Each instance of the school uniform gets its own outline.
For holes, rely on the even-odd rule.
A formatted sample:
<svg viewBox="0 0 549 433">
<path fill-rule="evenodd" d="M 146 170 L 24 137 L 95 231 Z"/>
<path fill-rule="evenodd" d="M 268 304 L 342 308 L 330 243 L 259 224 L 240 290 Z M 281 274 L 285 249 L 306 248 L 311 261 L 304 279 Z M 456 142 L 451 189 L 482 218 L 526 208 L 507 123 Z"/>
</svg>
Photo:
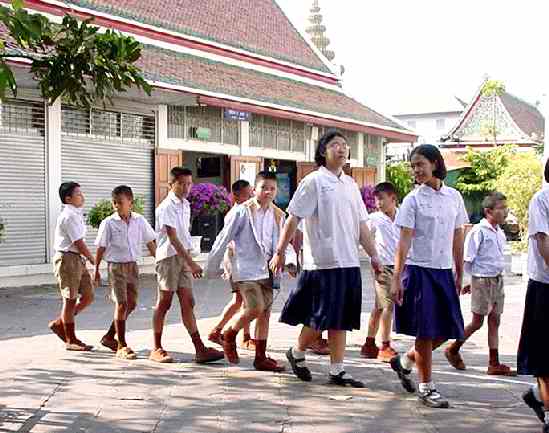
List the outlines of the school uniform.
<svg viewBox="0 0 549 433">
<path fill-rule="evenodd" d="M 172 245 L 167 234 L 167 226 L 176 229 L 176 234 L 184 249 L 188 251 L 192 250 L 192 241 L 190 233 L 190 223 L 191 211 L 189 202 L 185 199 L 179 199 L 171 190 L 167 196 L 156 209 L 155 216 L 158 244 L 156 256 L 156 271 L 159 289 L 165 291 L 176 291 L 180 288 L 186 288 L 191 289 L 193 285 L 192 273 L 186 261 L 180 256 Z"/>
<path fill-rule="evenodd" d="M 233 242 L 234 252 L 231 263 L 232 280 L 239 289 L 247 308 L 257 308 L 264 311 L 271 307 L 273 300 L 273 289 L 280 289 L 280 277 L 271 275 L 268 266 L 270 260 L 273 256 L 284 222 L 284 212 L 272 204 L 265 209 L 261 208 L 255 197 L 242 204 L 233 208 L 225 222 L 225 226 L 216 239 L 208 258 L 207 276 L 213 276 L 217 274 L 228 246 Z M 296 263 L 295 254 L 292 249 L 288 247 L 287 252 L 289 263 Z"/>
<path fill-rule="evenodd" d="M 503 312 L 505 297 L 503 279 L 503 274 L 505 267 L 504 251 L 506 242 L 506 235 L 499 226 L 495 227 L 483 218 L 479 224 L 475 225 L 467 235 L 464 250 L 464 269 L 466 273 L 471 275 L 471 312 L 481 315 L 486 315 L 493 311 L 500 316 Z"/>
<path fill-rule="evenodd" d="M 109 279 L 112 291 L 112 299 L 119 303 L 126 303 L 129 291 L 137 300 L 139 272 L 136 260 L 141 256 L 142 246 L 156 239 L 156 233 L 144 217 L 138 213 L 132 212 L 128 221 L 124 221 L 116 212 L 101 222 L 95 242 L 95 246 L 105 248 L 104 258 L 108 265 Z"/>
<path fill-rule="evenodd" d="M 293 326 L 301 324 L 320 331 L 327 330 L 347 330 L 360 329 L 360 319 L 362 300 L 362 286 L 359 256 L 360 224 L 369 219 L 357 185 L 352 178 L 343 173 L 338 177 L 322 166 L 318 170 L 306 176 L 300 183 L 288 207 L 288 213 L 304 220 L 303 231 L 303 271 L 300 276 L 297 287 L 291 292 L 280 315 L 280 321 Z"/>
<path fill-rule="evenodd" d="M 529 279 L 525 302 L 524 312 L 518 352 L 518 373 L 522 375 L 532 375 L 538 377 L 549 377 L 549 357 L 546 345 L 548 339 L 549 321 L 549 269 L 540 253 L 535 236 L 539 233 L 549 234 L 549 190 L 547 186 L 533 196 L 529 206 L 528 243 L 528 271 Z"/>
<path fill-rule="evenodd" d="M 395 332 L 420 338 L 435 339 L 464 339 L 464 324 L 452 269 L 453 257 L 452 245 L 455 230 L 463 226 L 468 220 L 463 200 L 458 191 L 443 184 L 438 191 L 426 185 L 421 185 L 406 196 L 400 208 L 396 221 L 396 226 L 415 230 L 402 278 L 402 282 L 404 290 L 403 305 L 395 307 Z"/>
<path fill-rule="evenodd" d="M 54 271 L 62 297 L 66 299 L 76 299 L 79 295 L 88 295 L 93 294 L 93 286 L 91 277 L 85 265 L 85 259 L 81 256 L 79 250 L 73 243 L 86 237 L 86 226 L 82 208 L 77 208 L 69 204 L 63 206 L 63 210 L 57 219 L 54 238 L 54 245 L 55 255 L 53 260 L 54 264 Z"/>
<path fill-rule="evenodd" d="M 389 307 L 394 303 L 391 293 L 391 289 L 396 253 L 400 236 L 400 229 L 395 223 L 398 212 L 397 208 L 394 220 L 382 212 L 376 212 L 369 215 L 369 219 L 367 223 L 376 245 L 376 249 L 380 258 L 380 261 L 383 266 L 383 270 L 374 283 L 375 289 L 375 309 L 383 309 Z"/>
</svg>

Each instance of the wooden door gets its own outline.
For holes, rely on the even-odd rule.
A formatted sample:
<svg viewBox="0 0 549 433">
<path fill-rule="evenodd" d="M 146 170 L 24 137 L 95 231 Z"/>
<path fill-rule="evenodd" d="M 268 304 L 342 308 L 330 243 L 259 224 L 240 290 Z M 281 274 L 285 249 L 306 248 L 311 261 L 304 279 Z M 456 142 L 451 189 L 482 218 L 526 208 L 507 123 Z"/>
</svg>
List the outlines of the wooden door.
<svg viewBox="0 0 549 433">
<path fill-rule="evenodd" d="M 169 191 L 169 174 L 172 168 L 183 165 L 184 159 L 183 152 L 181 151 L 158 149 L 155 156 L 155 206 L 158 206 L 161 201 L 166 197 Z"/>
<path fill-rule="evenodd" d="M 361 188 L 367 185 L 374 186 L 376 182 L 376 169 L 371 167 L 361 168 L 363 167 L 354 167 L 351 171 L 351 175 L 358 185 L 360 189 Z"/>
<path fill-rule="evenodd" d="M 305 176 L 314 171 L 318 168 L 316 164 L 317 163 L 305 162 L 297 162 L 297 185 Z"/>
<path fill-rule="evenodd" d="M 230 181 L 231 185 L 238 180 L 245 177 L 245 168 L 244 164 L 255 164 L 255 174 L 263 170 L 263 158 L 257 157 L 252 157 L 230 156 L 230 174 L 231 172 Z M 250 181 L 255 179 L 255 175 L 253 179 L 245 179 Z"/>
</svg>

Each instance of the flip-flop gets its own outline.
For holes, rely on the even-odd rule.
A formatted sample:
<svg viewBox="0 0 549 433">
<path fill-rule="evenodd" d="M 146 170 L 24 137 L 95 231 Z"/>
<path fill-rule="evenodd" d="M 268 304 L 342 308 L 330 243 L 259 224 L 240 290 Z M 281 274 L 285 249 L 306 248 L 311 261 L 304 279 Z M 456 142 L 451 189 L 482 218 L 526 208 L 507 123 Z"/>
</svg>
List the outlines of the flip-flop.
<svg viewBox="0 0 549 433">
<path fill-rule="evenodd" d="M 116 353 L 116 358 L 124 360 L 135 360 L 137 357 L 135 353 L 131 348 L 127 347 L 123 347 L 119 349 L 118 349 Z"/>
</svg>

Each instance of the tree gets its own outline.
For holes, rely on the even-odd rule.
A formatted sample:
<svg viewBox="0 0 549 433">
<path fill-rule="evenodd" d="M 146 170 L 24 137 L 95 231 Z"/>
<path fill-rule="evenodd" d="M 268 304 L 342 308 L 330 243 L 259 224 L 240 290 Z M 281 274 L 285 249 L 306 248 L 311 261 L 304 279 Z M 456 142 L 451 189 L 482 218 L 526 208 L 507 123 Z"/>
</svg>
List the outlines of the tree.
<svg viewBox="0 0 549 433">
<path fill-rule="evenodd" d="M 111 101 L 116 92 L 123 92 L 132 86 L 142 90 L 149 95 L 152 89 L 142 76 L 140 69 L 134 64 L 141 56 L 141 44 L 134 39 L 111 30 L 100 32 L 98 27 L 90 25 L 92 18 L 81 21 L 70 15 L 64 15 L 61 24 L 53 23 L 41 14 L 32 14 L 23 9 L 23 0 L 12 0 L 11 7 L 0 6 L 0 21 L 7 30 L 8 38 L 0 42 L 0 98 L 4 98 L 8 89 L 16 97 L 17 85 L 13 71 L 8 63 L 9 59 L 19 59 L 29 63 L 32 76 L 38 83 L 42 96 L 51 104 L 61 97 L 69 104 L 89 108 L 93 103 Z"/>
<path fill-rule="evenodd" d="M 497 189 L 507 196 L 507 203 L 511 211 L 516 218 L 519 225 L 522 240 L 524 241 L 528 238 L 525 236 L 528 226 L 528 210 L 529 204 L 534 194 L 541 188 L 542 182 L 542 165 L 539 159 L 534 152 L 517 153 L 509 162 L 497 182 Z"/>
<path fill-rule="evenodd" d="M 387 165 L 386 172 L 388 182 L 392 183 L 395 187 L 399 201 L 400 203 L 404 198 L 413 188 L 413 178 L 410 164 L 407 162 L 400 162 Z"/>
<path fill-rule="evenodd" d="M 481 134 L 493 138 L 494 143 L 496 146 L 498 133 L 497 124 L 497 102 L 499 97 L 505 93 L 505 86 L 503 82 L 496 80 L 486 80 L 481 90 L 481 94 L 492 99 L 492 110 L 493 108 L 492 118 L 481 125 Z"/>
<path fill-rule="evenodd" d="M 486 194 L 497 189 L 497 181 L 508 165 L 512 155 L 514 155 L 516 151 L 515 147 L 511 145 L 505 145 L 486 151 L 478 151 L 468 148 L 467 153 L 462 159 L 472 165 L 463 169 L 460 174 L 456 183 L 456 188 L 465 195 Z"/>
</svg>

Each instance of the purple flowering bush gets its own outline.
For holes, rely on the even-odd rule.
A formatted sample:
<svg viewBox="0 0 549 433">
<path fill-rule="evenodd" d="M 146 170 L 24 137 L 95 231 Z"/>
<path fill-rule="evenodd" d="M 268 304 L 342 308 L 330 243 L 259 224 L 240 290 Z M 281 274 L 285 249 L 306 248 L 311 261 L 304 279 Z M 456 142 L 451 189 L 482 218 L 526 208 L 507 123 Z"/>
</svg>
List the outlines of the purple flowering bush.
<svg viewBox="0 0 549 433">
<path fill-rule="evenodd" d="M 374 187 L 369 185 L 366 185 L 360 189 L 361 195 L 364 203 L 369 214 L 370 213 L 376 211 L 376 208 L 374 192 Z"/>
<path fill-rule="evenodd" d="M 187 199 L 189 201 L 191 208 L 191 215 L 193 218 L 197 216 L 211 216 L 219 213 L 224 214 L 229 210 L 231 204 L 228 192 L 224 187 L 209 183 L 197 183 L 199 184 L 194 184 Z"/>
</svg>

